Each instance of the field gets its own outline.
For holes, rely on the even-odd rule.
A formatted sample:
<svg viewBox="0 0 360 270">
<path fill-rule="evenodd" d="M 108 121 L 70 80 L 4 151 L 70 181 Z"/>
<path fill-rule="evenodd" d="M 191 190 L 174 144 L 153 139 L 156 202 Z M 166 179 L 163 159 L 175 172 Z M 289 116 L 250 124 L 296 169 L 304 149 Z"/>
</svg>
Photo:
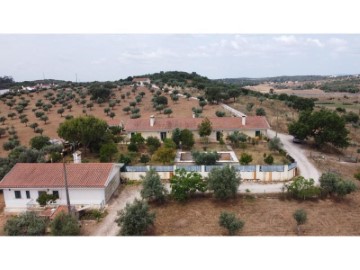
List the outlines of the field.
<svg viewBox="0 0 360 270">
<path fill-rule="evenodd" d="M 62 106 L 58 103 L 46 113 L 49 119 L 46 124 L 42 121 L 36 118 L 35 114 L 32 110 L 35 106 L 37 100 L 41 99 L 45 104 L 50 102 L 43 96 L 50 92 L 56 92 L 49 90 L 37 93 L 31 93 L 32 97 L 25 94 L 21 95 L 27 100 L 31 100 L 28 106 L 22 114 L 26 114 L 29 121 L 25 126 L 16 115 L 13 119 L 6 116 L 11 112 L 15 112 L 14 108 L 11 108 L 1 102 L 0 115 L 7 117 L 4 125 L 0 125 L 3 128 L 14 126 L 20 141 L 21 145 L 28 146 L 31 138 L 37 135 L 28 125 L 35 122 L 38 123 L 40 128 L 44 130 L 43 134 L 52 138 L 58 138 L 57 131 L 59 124 L 64 121 L 66 115 L 71 115 L 75 117 L 83 115 L 93 115 L 104 120 L 119 123 L 130 118 L 130 114 L 123 111 L 124 107 L 129 106 L 129 102 L 133 101 L 138 93 L 145 92 L 145 95 L 138 107 L 142 118 L 149 118 L 151 114 L 158 118 L 169 117 L 157 112 L 153 110 L 151 101 L 152 95 L 150 91 L 144 87 L 138 87 L 137 91 L 126 98 L 124 100 L 120 98 L 121 94 L 125 94 L 127 92 L 131 92 L 132 86 L 124 86 L 126 87 L 114 89 L 115 95 L 114 99 L 121 99 L 121 102 L 114 107 L 112 111 L 116 114 L 113 120 L 103 111 L 108 106 L 105 104 L 98 104 L 94 102 L 94 107 L 90 109 L 85 107 L 81 104 L 77 104 L 74 99 L 69 102 L 72 106 L 71 110 L 66 109 L 62 116 L 56 112 Z M 192 117 L 192 107 L 199 107 L 198 101 L 193 99 L 186 100 L 180 97 L 178 102 L 172 102 L 169 94 L 164 94 L 168 99 L 168 106 L 172 109 L 173 113 L 170 117 Z M 215 117 L 215 112 L 222 109 L 217 105 L 208 105 L 204 107 L 202 115 L 209 117 Z M 2 144 L 7 141 L 8 135 L 5 135 L 0 138 L 1 151 L 0 149 L 0 157 L 6 157 L 8 152 L 2 150 Z M 15 97 L 17 103 L 21 97 Z M 87 103 L 89 103 L 89 96 L 86 96 Z M 85 114 L 82 110 L 86 110 Z"/>
<path fill-rule="evenodd" d="M 220 202 L 206 196 L 195 198 L 185 204 L 181 204 L 176 202 L 170 202 L 160 206 L 152 205 L 151 208 L 156 214 L 155 228 L 152 234 L 160 236 L 206 236 L 227 235 L 227 231 L 218 225 L 218 217 L 222 211 L 229 211 L 235 213 L 237 217 L 245 221 L 245 225 L 242 232 L 238 235 L 247 236 L 296 236 L 296 224 L 292 216 L 293 212 L 300 208 L 305 209 L 308 216 L 308 222 L 302 226 L 302 234 L 306 236 L 356 236 L 360 235 L 360 225 L 359 221 L 360 213 L 360 197 L 359 193 L 355 193 L 340 201 L 332 199 L 313 201 L 282 200 L 277 196 L 265 195 L 254 198 L 246 198 L 242 196 L 227 202 Z"/>
</svg>

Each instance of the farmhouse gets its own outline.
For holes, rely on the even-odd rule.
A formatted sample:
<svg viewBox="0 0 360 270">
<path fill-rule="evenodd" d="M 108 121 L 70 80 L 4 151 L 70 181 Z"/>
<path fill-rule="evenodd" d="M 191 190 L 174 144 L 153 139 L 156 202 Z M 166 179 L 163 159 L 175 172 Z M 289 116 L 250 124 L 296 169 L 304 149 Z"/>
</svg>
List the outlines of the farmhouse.
<svg viewBox="0 0 360 270">
<path fill-rule="evenodd" d="M 70 201 L 71 205 L 79 208 L 86 206 L 97 208 L 103 207 L 109 200 L 111 196 L 118 187 L 120 183 L 120 169 L 123 164 L 103 163 L 82 163 L 78 164 L 70 163 L 65 164 L 65 170 L 62 163 L 17 163 L 7 175 L 3 179 L 0 183 L 0 189 L 3 189 L 4 198 L 7 212 L 14 212 L 25 211 L 30 208 L 39 207 L 36 201 L 39 196 L 43 192 L 57 196 L 56 204 L 61 205 L 67 205 L 64 178 L 64 170 L 66 172 Z"/>
<path fill-rule="evenodd" d="M 166 138 L 171 138 L 171 133 L 175 128 L 188 129 L 194 132 L 194 138 L 199 139 L 198 127 L 205 118 L 156 118 L 152 115 L 149 120 L 144 118 L 132 119 L 127 120 L 124 125 L 124 128 L 130 138 L 133 133 L 141 133 L 145 139 L 151 136 L 157 137 L 162 140 Z M 220 139 L 221 135 L 226 139 L 226 136 L 235 131 L 242 132 L 251 137 L 254 137 L 262 135 L 266 135 L 267 131 L 270 127 L 265 117 L 261 116 L 246 116 L 240 117 L 224 117 L 208 118 L 212 124 L 212 132 L 208 139 L 211 141 L 216 141 Z"/>
<path fill-rule="evenodd" d="M 148 78 L 133 78 L 132 82 L 135 83 L 140 86 L 144 86 L 145 83 L 150 84 L 151 80 Z"/>
</svg>

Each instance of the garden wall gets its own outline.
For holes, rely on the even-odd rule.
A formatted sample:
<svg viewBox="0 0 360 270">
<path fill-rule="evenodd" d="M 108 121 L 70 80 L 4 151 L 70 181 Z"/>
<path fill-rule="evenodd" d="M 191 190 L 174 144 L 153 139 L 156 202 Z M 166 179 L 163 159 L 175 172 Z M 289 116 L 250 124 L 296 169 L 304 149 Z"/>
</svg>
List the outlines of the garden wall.
<svg viewBox="0 0 360 270">
<path fill-rule="evenodd" d="M 234 167 L 237 172 L 239 172 L 242 180 L 252 180 L 264 182 L 281 181 L 285 181 L 293 178 L 296 174 L 297 167 L 296 163 L 292 163 L 287 165 L 229 165 Z M 200 173 L 203 177 L 207 177 L 209 173 L 213 168 L 218 167 L 223 167 L 223 165 L 214 165 L 210 166 L 202 165 L 197 166 L 195 165 L 173 165 L 171 166 L 128 166 L 124 167 L 121 173 L 121 178 L 132 180 L 141 180 L 141 176 L 145 176 L 146 172 L 152 168 L 156 170 L 159 174 L 161 179 L 169 180 L 174 173 L 176 169 L 184 168 L 187 171 L 192 171 Z"/>
</svg>

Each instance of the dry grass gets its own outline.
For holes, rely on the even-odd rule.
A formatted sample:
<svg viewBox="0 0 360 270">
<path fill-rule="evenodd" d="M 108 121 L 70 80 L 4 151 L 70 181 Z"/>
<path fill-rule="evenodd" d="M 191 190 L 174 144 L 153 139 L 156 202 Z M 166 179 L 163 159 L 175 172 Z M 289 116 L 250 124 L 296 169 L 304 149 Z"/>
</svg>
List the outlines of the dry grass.
<svg viewBox="0 0 360 270">
<path fill-rule="evenodd" d="M 37 93 L 32 93 L 33 97 L 31 98 L 25 94 L 21 95 L 30 101 L 28 107 L 24 110 L 23 114 L 26 114 L 29 120 L 28 125 L 35 122 L 39 123 L 39 127 L 44 129 L 43 135 L 49 136 L 51 138 L 58 138 L 57 131 L 58 127 L 61 122 L 65 121 L 65 117 L 61 117 L 56 111 L 62 106 L 58 104 L 45 114 L 48 116 L 49 120 L 45 125 L 43 121 L 36 118 L 32 110 L 35 106 L 35 104 L 38 99 L 42 99 L 46 103 L 50 103 L 43 96 L 48 92 L 53 92 L 53 90 L 48 90 Z M 136 95 L 142 91 L 146 93 L 142 101 L 139 105 L 141 117 L 149 118 L 151 114 L 159 118 L 166 118 L 167 116 L 154 111 L 151 101 L 152 95 L 150 91 L 144 87 L 138 87 L 137 92 L 122 100 L 120 104 L 115 106 L 113 111 L 116 115 L 114 119 L 119 121 L 124 121 L 130 118 L 130 115 L 122 110 L 124 107 L 129 106 L 129 102 L 133 101 Z M 192 117 L 192 107 L 199 107 L 198 101 L 191 99 L 188 100 L 181 98 L 175 103 L 171 100 L 170 95 L 166 94 L 164 95 L 168 97 L 168 105 L 173 111 L 172 117 Z M 67 108 L 62 116 L 71 115 L 75 117 L 85 115 L 82 109 L 86 109 L 86 113 L 104 120 L 111 120 L 104 112 L 104 108 L 106 108 L 107 104 L 99 105 L 95 103 L 93 109 L 84 108 L 82 104 L 78 104 L 74 101 L 67 103 L 73 106 L 70 112 Z M 21 123 L 19 118 L 17 116 L 12 120 L 8 118 L 2 128 L 14 126 L 17 132 L 17 134 L 22 145 L 28 146 L 30 139 L 38 134 L 34 133 L 32 129 Z M 203 116 L 211 117 L 215 117 L 215 112 L 223 109 L 217 105 L 208 105 L 204 107 Z M 120 99 L 121 94 L 131 91 L 131 86 L 127 86 L 122 89 L 113 90 L 116 95 L 114 99 Z M 0 115 L 7 116 L 9 112 L 15 111 L 14 109 L 10 110 L 5 104 L 1 103 Z M 0 138 L 0 144 L 1 148 L 3 143 L 7 141 L 8 137 L 7 135 Z M 0 157 L 6 157 L 8 152 L 1 149 L 0 154 Z M 17 104 L 20 100 L 20 97 L 15 97 Z M 89 102 L 89 97 L 86 98 Z"/>
<path fill-rule="evenodd" d="M 276 197 L 269 196 L 256 198 L 251 200 L 244 197 L 239 197 L 228 202 L 222 202 L 206 197 L 195 198 L 184 204 L 177 203 L 172 201 L 160 206 L 154 205 L 150 206 L 156 214 L 156 218 L 154 234 L 161 236 L 206 236 L 227 235 L 226 231 L 218 225 L 218 219 L 221 211 L 227 211 L 234 212 L 237 217 L 245 221 L 245 225 L 243 230 L 239 235 L 250 236 L 296 236 L 296 224 L 292 216 L 293 212 L 300 208 L 304 208 L 308 215 L 308 222 L 302 226 L 303 235 L 310 236 L 351 236 L 360 235 L 360 226 L 359 222 L 360 212 L 360 194 L 356 193 L 349 196 L 343 200 L 339 201 L 332 199 L 313 201 L 282 200 Z"/>
</svg>

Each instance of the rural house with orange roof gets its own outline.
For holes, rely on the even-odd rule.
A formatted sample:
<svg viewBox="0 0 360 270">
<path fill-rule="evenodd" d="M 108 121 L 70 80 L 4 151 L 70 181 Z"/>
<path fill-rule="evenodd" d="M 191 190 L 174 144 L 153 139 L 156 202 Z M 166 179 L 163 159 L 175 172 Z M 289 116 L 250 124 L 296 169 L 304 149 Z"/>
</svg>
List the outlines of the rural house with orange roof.
<svg viewBox="0 0 360 270">
<path fill-rule="evenodd" d="M 132 134 L 140 132 L 145 139 L 151 136 L 157 137 L 162 140 L 166 138 L 171 138 L 172 132 L 175 128 L 184 129 L 188 129 L 193 132 L 195 139 L 199 139 L 198 127 L 205 118 L 156 118 L 152 115 L 149 119 L 140 118 L 127 120 L 124 124 L 124 129 L 130 139 Z M 208 139 L 211 141 L 217 141 L 222 135 L 224 139 L 230 134 L 236 131 L 242 132 L 250 137 L 254 137 L 267 134 L 267 131 L 270 127 L 265 117 L 261 116 L 244 116 L 240 117 L 224 117 L 208 118 L 212 124 L 212 132 Z"/>
<path fill-rule="evenodd" d="M 17 212 L 26 211 L 27 209 L 39 206 L 36 200 L 42 192 L 57 196 L 56 205 L 67 205 L 66 197 L 64 175 L 64 168 L 62 163 L 17 163 L 3 179 L 0 183 L 0 187 L 3 191 L 5 203 L 5 211 L 10 212 Z M 120 169 L 123 164 L 111 163 L 67 163 L 65 167 L 68 185 L 70 204 L 76 208 L 88 206 L 96 208 L 100 208 L 106 205 L 110 198 L 120 184 Z"/>
</svg>

